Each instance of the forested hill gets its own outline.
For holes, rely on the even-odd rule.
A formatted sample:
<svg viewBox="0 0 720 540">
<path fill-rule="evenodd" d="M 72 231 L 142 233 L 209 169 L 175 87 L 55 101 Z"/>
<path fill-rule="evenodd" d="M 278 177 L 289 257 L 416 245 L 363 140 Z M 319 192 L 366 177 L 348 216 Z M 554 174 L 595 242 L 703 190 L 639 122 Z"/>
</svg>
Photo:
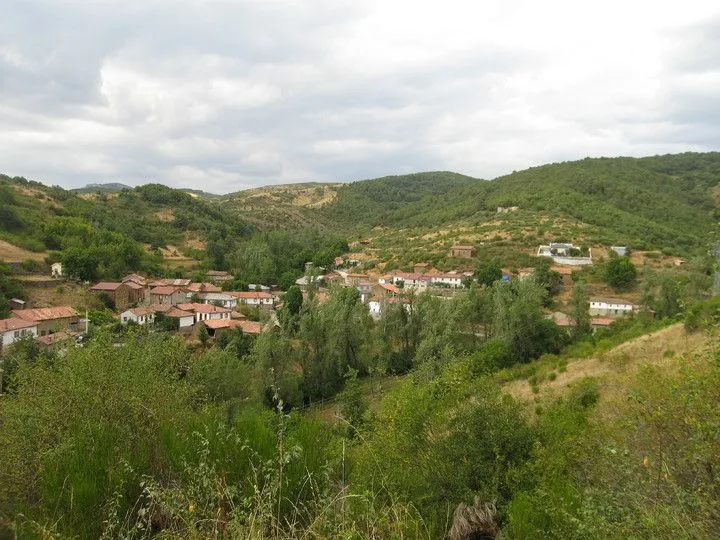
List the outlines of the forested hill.
<svg viewBox="0 0 720 540">
<path fill-rule="evenodd" d="M 117 277 L 129 270 L 157 273 L 163 258 L 160 254 L 160 249 L 186 253 L 197 259 L 205 259 L 205 248 L 218 243 L 226 247 L 228 243 L 251 235 L 256 229 L 236 215 L 226 212 L 222 206 L 212 204 L 188 193 L 158 184 L 149 184 L 115 193 L 109 192 L 79 193 L 25 179 L 0 175 L 0 239 L 20 248 L 39 253 L 50 251 L 66 254 L 75 250 L 84 257 L 91 257 L 94 267 L 99 265 L 101 277 Z"/>
<path fill-rule="evenodd" d="M 686 153 L 644 158 L 599 158 L 545 165 L 518 172 L 489 181 L 485 181 L 451 173 L 426 173 L 355 182 L 338 188 L 336 200 L 315 210 L 319 220 L 330 222 L 339 228 L 386 226 L 395 227 L 442 227 L 466 223 L 476 224 L 494 219 L 497 206 L 519 206 L 521 210 L 553 217 L 570 217 L 605 230 L 607 237 L 623 243 L 657 249 L 686 250 L 705 245 L 716 232 L 720 194 L 720 153 Z"/>
</svg>

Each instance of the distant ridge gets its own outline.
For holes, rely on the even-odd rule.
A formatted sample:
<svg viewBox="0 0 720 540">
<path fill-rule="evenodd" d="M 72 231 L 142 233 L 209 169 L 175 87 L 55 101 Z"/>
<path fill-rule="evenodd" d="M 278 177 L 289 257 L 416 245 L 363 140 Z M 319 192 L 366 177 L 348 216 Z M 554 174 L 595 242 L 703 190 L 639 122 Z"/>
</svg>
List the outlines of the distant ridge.
<svg viewBox="0 0 720 540">
<path fill-rule="evenodd" d="M 111 192 L 119 192 L 125 189 L 133 189 L 132 187 L 121 183 L 92 183 L 85 186 L 81 188 L 73 189 L 70 191 L 81 193 Z"/>
<path fill-rule="evenodd" d="M 100 192 L 109 193 L 117 193 L 126 189 L 130 190 L 135 189 L 131 186 L 120 183 L 91 183 L 81 188 L 71 189 L 70 191 L 77 193 L 96 193 Z M 218 195 L 195 189 L 185 188 L 175 188 L 179 190 L 190 194 L 196 197 L 205 198 L 209 198 L 220 197 Z"/>
</svg>

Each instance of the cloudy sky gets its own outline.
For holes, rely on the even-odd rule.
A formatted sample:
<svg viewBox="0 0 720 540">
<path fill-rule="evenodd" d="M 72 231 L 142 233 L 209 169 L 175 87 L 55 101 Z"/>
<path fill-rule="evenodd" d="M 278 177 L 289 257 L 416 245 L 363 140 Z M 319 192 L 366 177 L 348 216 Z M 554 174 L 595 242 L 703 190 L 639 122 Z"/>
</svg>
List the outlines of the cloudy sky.
<svg viewBox="0 0 720 540">
<path fill-rule="evenodd" d="M 720 2 L 714 1 L 653 2 L 604 0 L 600 2 L 441 0 L 214 0 L 68 1 L 1 0 L 0 13 L 0 171 L 69 187 L 113 180 L 133 185 L 152 181 L 222 193 L 262 185 L 303 181 L 345 181 L 425 170 L 451 170 L 488 179 L 533 165 L 588 156 L 640 155 L 720 149 Z"/>
</svg>

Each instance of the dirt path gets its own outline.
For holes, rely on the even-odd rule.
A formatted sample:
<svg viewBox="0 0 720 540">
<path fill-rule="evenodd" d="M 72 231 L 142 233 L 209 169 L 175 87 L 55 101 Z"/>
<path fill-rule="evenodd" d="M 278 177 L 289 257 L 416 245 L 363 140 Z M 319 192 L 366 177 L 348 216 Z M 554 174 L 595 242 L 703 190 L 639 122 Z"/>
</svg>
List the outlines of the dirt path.
<svg viewBox="0 0 720 540">
<path fill-rule="evenodd" d="M 515 380 L 505 385 L 504 389 L 518 399 L 530 401 L 543 394 L 556 394 L 573 383 L 586 377 L 600 377 L 607 374 L 625 372 L 638 369 L 641 365 L 649 363 L 658 365 L 671 363 L 675 358 L 700 347 L 706 342 L 706 336 L 701 332 L 686 334 L 683 323 L 678 323 L 648 335 L 644 335 L 624 343 L 610 350 L 595 355 L 589 358 L 572 360 L 568 363 L 566 371 L 558 374 L 555 380 L 545 380 L 537 385 L 540 391 L 537 395 L 533 392 L 530 383 L 526 380 Z"/>
</svg>

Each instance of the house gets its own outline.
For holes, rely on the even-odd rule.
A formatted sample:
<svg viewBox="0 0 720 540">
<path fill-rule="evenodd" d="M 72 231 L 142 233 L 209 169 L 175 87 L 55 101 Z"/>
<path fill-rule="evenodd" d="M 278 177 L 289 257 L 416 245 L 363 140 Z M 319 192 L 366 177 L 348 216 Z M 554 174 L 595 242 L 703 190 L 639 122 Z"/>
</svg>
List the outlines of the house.
<svg viewBox="0 0 720 540">
<path fill-rule="evenodd" d="M 110 298 L 114 304 L 118 309 L 123 309 L 133 304 L 140 302 L 144 300 L 144 288 L 140 285 L 132 281 L 126 282 L 100 282 L 90 288 L 90 291 L 99 294 L 103 294 Z"/>
<path fill-rule="evenodd" d="M 0 319 L 0 355 L 9 346 L 13 344 L 17 340 L 29 335 L 37 338 L 38 333 L 37 322 L 16 318 Z"/>
<path fill-rule="evenodd" d="M 593 317 L 592 316 L 590 324 L 592 329 L 604 328 L 608 327 L 617 321 L 613 318 Z"/>
<path fill-rule="evenodd" d="M 263 291 L 268 292 L 271 290 L 269 286 L 267 286 L 260 284 L 248 284 L 248 290 L 253 291 Z"/>
<path fill-rule="evenodd" d="M 11 298 L 9 301 L 10 308 L 13 309 L 25 309 L 26 307 L 26 302 L 23 300 L 16 298 Z"/>
<path fill-rule="evenodd" d="M 618 256 L 623 257 L 627 255 L 628 251 L 627 247 L 621 246 L 611 246 L 610 249 L 611 251 L 615 252 Z"/>
<path fill-rule="evenodd" d="M 393 284 L 397 286 L 401 286 L 405 289 L 409 289 L 426 290 L 431 280 L 430 276 L 424 275 L 425 274 L 397 272 L 393 277 Z"/>
<path fill-rule="evenodd" d="M 227 292 L 238 300 L 237 301 L 243 304 L 254 307 L 267 307 L 272 308 L 275 302 L 275 298 L 271 293 L 263 291 L 249 291 L 245 292 Z"/>
<path fill-rule="evenodd" d="M 150 304 L 165 304 L 174 305 L 187 301 L 187 293 L 181 288 L 177 286 L 156 286 L 149 291 L 148 297 Z"/>
<path fill-rule="evenodd" d="M 497 208 L 497 212 L 498 214 L 502 213 L 506 213 L 515 212 L 519 210 L 519 206 L 512 206 L 506 207 L 498 206 Z"/>
<path fill-rule="evenodd" d="M 193 326 L 196 319 L 196 314 L 192 312 L 181 309 L 178 307 L 172 306 L 171 309 L 164 312 L 164 317 L 175 318 L 179 320 L 178 325 L 180 329 L 189 327 Z"/>
<path fill-rule="evenodd" d="M 322 275 L 306 275 L 294 281 L 296 282 L 294 283 L 302 289 L 305 290 L 312 286 L 316 286 L 317 287 L 324 283 L 326 276 Z"/>
<path fill-rule="evenodd" d="M 62 263 L 58 262 L 56 262 L 51 265 L 51 277 L 56 278 L 62 277 L 63 275 L 63 268 Z"/>
<path fill-rule="evenodd" d="M 402 292 L 397 286 L 390 283 L 381 283 L 380 286 L 386 295 L 387 296 L 398 296 L 402 294 Z"/>
<path fill-rule="evenodd" d="M 411 308 L 411 301 L 407 298 L 396 296 L 392 297 L 382 298 L 375 296 L 370 299 L 368 303 L 367 303 L 370 315 L 378 319 L 382 314 L 387 306 L 390 305 L 400 304 L 404 306 L 405 310 L 409 312 Z"/>
<path fill-rule="evenodd" d="M 151 281 L 146 285 L 151 288 L 162 286 L 169 286 L 181 288 L 184 288 L 189 286 L 192 280 L 180 278 L 162 278 Z"/>
<path fill-rule="evenodd" d="M 440 274 L 435 274 L 430 276 L 430 283 L 434 286 L 442 286 L 454 288 L 459 288 L 463 287 L 463 283 L 464 277 L 462 274 L 454 273 L 442 273 Z"/>
<path fill-rule="evenodd" d="M 380 285 L 387 284 L 392 284 L 393 282 L 393 275 L 389 274 L 381 276 L 378 278 L 378 282 Z"/>
<path fill-rule="evenodd" d="M 222 292 L 222 289 L 216 285 L 212 283 L 206 282 L 202 282 L 198 283 L 190 283 L 185 289 L 189 296 L 196 293 L 210 292 L 217 293 Z"/>
<path fill-rule="evenodd" d="M 203 292 L 196 295 L 202 303 L 217 305 L 227 308 L 233 309 L 237 306 L 238 300 L 237 298 L 227 293 L 217 292 Z"/>
<path fill-rule="evenodd" d="M 369 282 L 360 282 L 353 286 L 360 294 L 362 304 L 367 302 L 371 296 L 372 292 L 372 284 Z"/>
<path fill-rule="evenodd" d="M 472 258 L 474 255 L 475 249 L 473 246 L 465 245 L 456 245 L 451 247 L 450 252 L 450 257 L 465 258 Z"/>
<path fill-rule="evenodd" d="M 555 263 L 560 265 L 579 266 L 588 265 L 592 264 L 592 253 L 590 248 L 587 249 L 587 255 L 576 255 L 581 253 L 581 249 L 570 243 L 551 243 L 547 245 L 540 245 L 537 252 L 537 257 L 550 257 Z"/>
<path fill-rule="evenodd" d="M 253 335 L 257 335 L 267 330 L 267 326 L 260 322 L 245 320 L 207 320 L 203 322 L 210 334 L 216 336 L 225 331 L 232 329 L 238 328 L 242 330 L 244 334 Z"/>
<path fill-rule="evenodd" d="M 13 317 L 37 323 L 37 335 L 42 336 L 61 331 L 76 331 L 79 320 L 78 314 L 71 306 L 60 306 L 60 307 L 14 310 L 10 311 Z"/>
<path fill-rule="evenodd" d="M 231 310 L 226 308 L 208 304 L 194 303 L 185 303 L 183 304 L 177 304 L 177 309 L 193 314 L 196 322 L 215 319 L 231 319 Z M 170 316 L 168 312 L 165 316 Z"/>
<path fill-rule="evenodd" d="M 631 314 L 633 311 L 634 307 L 632 303 L 628 301 L 619 299 L 591 299 L 589 313 L 592 316 L 597 316 L 610 317 Z"/>
<path fill-rule="evenodd" d="M 139 325 L 150 324 L 154 322 L 155 316 L 155 311 L 149 307 L 135 307 L 137 308 L 132 308 L 125 311 L 120 314 L 120 322 L 125 325 L 129 322 L 133 322 Z"/>
<path fill-rule="evenodd" d="M 137 284 L 144 288 L 148 286 L 148 280 L 140 275 L 132 273 L 125 276 L 121 281 L 124 283 L 128 282 L 132 282 Z"/>
<path fill-rule="evenodd" d="M 234 277 L 226 271 L 211 270 L 206 273 L 208 281 L 218 283 L 222 283 L 234 280 Z"/>
<path fill-rule="evenodd" d="M 369 280 L 369 276 L 365 274 L 355 273 L 347 273 L 345 276 L 345 280 L 346 284 L 351 285 L 357 285 L 363 283 L 367 283 Z"/>
</svg>

